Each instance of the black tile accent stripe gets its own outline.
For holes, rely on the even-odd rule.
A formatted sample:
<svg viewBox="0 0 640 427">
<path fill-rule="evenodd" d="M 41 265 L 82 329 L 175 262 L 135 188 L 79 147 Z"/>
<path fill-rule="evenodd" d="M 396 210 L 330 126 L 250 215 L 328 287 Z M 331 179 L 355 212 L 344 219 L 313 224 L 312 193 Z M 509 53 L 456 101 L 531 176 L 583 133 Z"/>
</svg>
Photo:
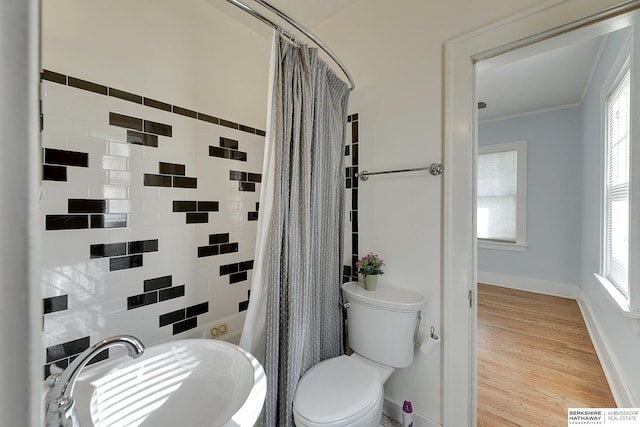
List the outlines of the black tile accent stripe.
<svg viewBox="0 0 640 427">
<path fill-rule="evenodd" d="M 116 126 L 139 131 L 143 131 L 143 119 L 137 118 L 116 113 L 110 111 L 109 116 L 109 125 Z"/>
<path fill-rule="evenodd" d="M 109 96 L 115 97 L 121 99 L 139 104 L 142 104 L 143 100 L 143 97 L 127 92 L 112 88 L 109 88 L 108 92 Z"/>
<path fill-rule="evenodd" d="M 50 365 L 55 364 L 60 368 L 66 368 L 72 359 L 90 346 L 90 337 L 84 337 L 79 339 L 52 346 L 46 349 L 46 363 L 44 366 L 44 379 L 50 375 Z M 105 349 L 92 358 L 88 363 L 89 365 L 109 358 L 109 349 Z"/>
<path fill-rule="evenodd" d="M 208 223 L 208 213 L 206 212 L 187 212 L 186 215 L 186 224 L 201 223 Z"/>
<path fill-rule="evenodd" d="M 352 266 L 345 266 L 343 273 L 343 281 L 358 280 L 358 274 L 355 265 L 358 259 L 359 242 L 358 227 L 358 178 L 354 175 L 358 172 L 359 160 L 359 127 L 358 114 L 348 115 L 348 121 L 351 125 L 351 133 L 352 139 L 350 147 L 351 162 L 351 166 L 347 171 L 347 187 L 351 192 L 351 197 L 352 201 L 350 215 L 351 226 Z"/>
<path fill-rule="evenodd" d="M 136 254 L 150 252 L 158 252 L 158 239 L 151 240 L 137 241 L 128 242 L 128 254 Z"/>
<path fill-rule="evenodd" d="M 120 256 L 126 255 L 126 250 L 127 246 L 126 243 L 114 243 L 110 244 L 100 244 L 90 245 L 90 259 L 98 258 Z"/>
<path fill-rule="evenodd" d="M 110 258 L 110 271 L 116 271 L 126 269 L 135 268 L 143 266 L 143 256 L 140 254 L 127 256 Z"/>
<path fill-rule="evenodd" d="M 89 219 L 88 215 L 46 215 L 45 220 L 45 230 L 60 230 L 83 229 L 89 229 Z"/>
<path fill-rule="evenodd" d="M 88 167 L 88 153 L 71 151 L 48 148 L 44 148 L 44 164 L 82 167 Z"/>
<path fill-rule="evenodd" d="M 198 247 L 198 257 L 203 257 L 212 256 L 236 252 L 238 252 L 239 248 L 239 244 L 234 242 L 235 243 L 229 243 L 229 233 L 223 233 L 221 234 L 217 234 L 209 235 L 209 245 L 207 246 Z"/>
<path fill-rule="evenodd" d="M 158 147 L 158 136 L 156 135 L 139 132 L 131 130 L 127 130 L 127 142 L 131 144 L 138 145 L 153 147 Z"/>
<path fill-rule="evenodd" d="M 85 90 L 104 95 L 107 95 L 108 89 L 106 86 L 75 78 L 69 76 L 67 80 L 68 86 L 69 86 Z"/>
<path fill-rule="evenodd" d="M 169 104 L 145 97 L 144 99 L 143 97 L 143 103 L 144 105 L 159 109 L 166 111 L 171 111 L 173 107 Z"/>
<path fill-rule="evenodd" d="M 197 188 L 197 178 L 193 177 L 172 176 L 173 180 L 172 185 L 173 183 L 173 187 L 178 188 Z"/>
<path fill-rule="evenodd" d="M 150 101 L 154 101 L 138 95 L 86 81 L 48 70 L 42 70 L 41 79 L 60 84 L 73 86 L 82 89 L 97 93 L 114 97 L 127 101 L 139 104 L 143 104 L 157 108 L 155 105 L 170 105 L 157 101 L 154 102 L 159 104 L 151 105 L 146 104 Z M 264 130 L 261 130 L 222 119 L 199 112 L 195 112 L 198 120 L 235 129 L 252 134 L 264 137 L 266 134 Z M 176 106 L 171 106 L 170 110 L 165 110 L 178 114 L 194 118 L 193 111 Z"/>
<path fill-rule="evenodd" d="M 162 175 L 146 174 L 145 172 L 143 179 L 143 185 L 146 186 L 169 187 L 172 187 L 172 176 Z"/>
<path fill-rule="evenodd" d="M 165 288 L 172 287 L 172 275 L 167 275 L 169 276 L 164 276 L 156 278 L 144 280 L 144 292 L 148 292 Z"/>
<path fill-rule="evenodd" d="M 238 148 L 238 142 L 237 140 L 229 139 L 231 138 L 220 137 L 220 147 L 237 150 Z"/>
<path fill-rule="evenodd" d="M 173 325 L 173 335 L 175 335 L 197 327 L 197 316 L 209 312 L 209 302 L 204 302 L 199 304 L 198 304 L 181 309 L 166 313 L 159 316 L 159 327 L 170 325 Z"/>
<path fill-rule="evenodd" d="M 67 168 L 63 166 L 48 165 L 44 164 L 43 167 L 42 179 L 50 181 L 67 181 Z"/>
<path fill-rule="evenodd" d="M 68 213 L 107 213 L 107 201 L 102 199 L 68 199 Z"/>
<path fill-rule="evenodd" d="M 242 272 L 234 273 L 230 275 L 229 284 L 234 284 L 239 282 L 246 281 L 248 277 L 246 270 Z"/>
<path fill-rule="evenodd" d="M 43 300 L 43 313 L 47 314 L 59 311 L 68 310 L 68 295 L 60 295 L 60 296 L 45 298 Z"/>
<path fill-rule="evenodd" d="M 159 162 L 159 173 L 162 174 L 173 175 L 177 175 L 184 176 L 186 173 L 186 166 L 181 164 Z"/>
<path fill-rule="evenodd" d="M 146 280 L 144 282 L 144 293 L 127 297 L 127 310 L 135 309 L 160 302 L 185 296 L 185 285 L 173 286 L 172 283 L 172 276 L 164 276 Z"/>
<path fill-rule="evenodd" d="M 146 120 L 144 120 L 144 131 L 148 133 L 165 136 L 170 137 L 172 136 L 172 126 L 170 125 L 160 123 Z"/>
</svg>

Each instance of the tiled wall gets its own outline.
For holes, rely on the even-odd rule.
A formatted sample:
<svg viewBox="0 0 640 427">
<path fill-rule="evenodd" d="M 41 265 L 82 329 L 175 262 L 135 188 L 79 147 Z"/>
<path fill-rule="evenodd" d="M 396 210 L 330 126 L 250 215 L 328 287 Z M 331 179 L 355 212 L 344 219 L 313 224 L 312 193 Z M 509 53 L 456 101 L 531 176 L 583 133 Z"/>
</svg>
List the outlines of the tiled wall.
<svg viewBox="0 0 640 427">
<path fill-rule="evenodd" d="M 42 345 L 45 361 L 45 376 L 52 361 L 64 368 L 72 357 L 100 339 L 117 334 L 134 334 L 147 345 L 170 338 L 211 322 L 236 316 L 247 308 L 254 253 L 265 131 L 164 102 L 51 71 L 44 71 L 42 89 L 42 184 L 41 207 L 43 238 L 42 276 L 44 317 Z M 98 359 L 110 356 L 105 351 Z"/>
<path fill-rule="evenodd" d="M 354 281 L 358 281 L 358 275 L 355 266 L 358 256 L 358 195 L 359 179 L 355 176 L 358 172 L 359 144 L 358 127 L 359 119 L 358 114 L 352 114 L 347 117 L 347 136 L 345 152 L 346 178 L 346 194 L 345 205 L 346 215 L 344 235 L 345 245 L 343 275 L 343 282 Z"/>
</svg>

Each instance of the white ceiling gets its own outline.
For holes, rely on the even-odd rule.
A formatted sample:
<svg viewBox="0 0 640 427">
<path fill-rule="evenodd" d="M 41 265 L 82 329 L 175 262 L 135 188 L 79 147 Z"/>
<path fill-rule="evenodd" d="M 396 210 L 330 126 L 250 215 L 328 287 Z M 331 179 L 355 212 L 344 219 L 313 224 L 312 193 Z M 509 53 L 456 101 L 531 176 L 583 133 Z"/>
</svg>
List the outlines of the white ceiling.
<svg viewBox="0 0 640 427">
<path fill-rule="evenodd" d="M 487 108 L 478 110 L 478 120 L 483 121 L 578 105 L 581 103 L 600 55 L 605 35 L 580 41 L 562 47 L 550 47 L 543 44 L 537 44 L 510 52 L 478 63 L 477 72 L 477 89 L 478 101 L 486 102 Z"/>
</svg>

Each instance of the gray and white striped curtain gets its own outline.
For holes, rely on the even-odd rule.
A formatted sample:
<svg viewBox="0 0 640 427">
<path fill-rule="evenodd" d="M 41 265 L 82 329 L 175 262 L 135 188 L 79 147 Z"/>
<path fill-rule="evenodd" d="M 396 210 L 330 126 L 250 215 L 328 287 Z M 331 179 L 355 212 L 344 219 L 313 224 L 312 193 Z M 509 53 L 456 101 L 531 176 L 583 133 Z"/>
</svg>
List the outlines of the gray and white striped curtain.
<svg viewBox="0 0 640 427">
<path fill-rule="evenodd" d="M 300 43 L 293 43 L 277 31 L 274 36 L 269 123 L 267 132 L 256 259 L 250 302 L 241 345 L 256 355 L 264 364 L 268 386 L 265 411 L 265 426 L 291 426 L 293 399 L 298 381 L 307 369 L 320 361 L 343 354 L 342 312 L 339 306 L 343 244 L 343 213 L 345 189 L 344 153 L 347 107 L 349 92 L 347 85 L 318 57 L 317 50 Z"/>
</svg>

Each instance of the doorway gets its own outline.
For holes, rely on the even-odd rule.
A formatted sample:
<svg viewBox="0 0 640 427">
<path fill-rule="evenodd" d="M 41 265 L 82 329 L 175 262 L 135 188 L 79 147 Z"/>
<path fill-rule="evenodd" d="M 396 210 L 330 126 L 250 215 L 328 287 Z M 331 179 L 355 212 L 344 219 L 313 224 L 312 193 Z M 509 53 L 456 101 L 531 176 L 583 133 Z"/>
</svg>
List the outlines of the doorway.
<svg viewBox="0 0 640 427">
<path fill-rule="evenodd" d="M 476 425 L 476 377 L 475 356 L 477 311 L 474 303 L 477 292 L 477 275 L 475 235 L 476 228 L 475 207 L 475 169 L 478 111 L 469 107 L 476 105 L 474 76 L 475 64 L 480 61 L 552 38 L 566 45 L 588 34 L 595 37 L 629 25 L 630 14 L 640 6 L 638 1 L 627 2 L 611 1 L 601 2 L 569 0 L 523 14 L 449 42 L 446 47 L 445 94 L 445 154 L 447 173 L 445 177 L 443 270 L 444 298 L 444 324 L 448 325 L 444 351 L 444 403 L 445 425 Z M 463 299 L 471 301 L 466 307 L 460 303 Z"/>
</svg>

